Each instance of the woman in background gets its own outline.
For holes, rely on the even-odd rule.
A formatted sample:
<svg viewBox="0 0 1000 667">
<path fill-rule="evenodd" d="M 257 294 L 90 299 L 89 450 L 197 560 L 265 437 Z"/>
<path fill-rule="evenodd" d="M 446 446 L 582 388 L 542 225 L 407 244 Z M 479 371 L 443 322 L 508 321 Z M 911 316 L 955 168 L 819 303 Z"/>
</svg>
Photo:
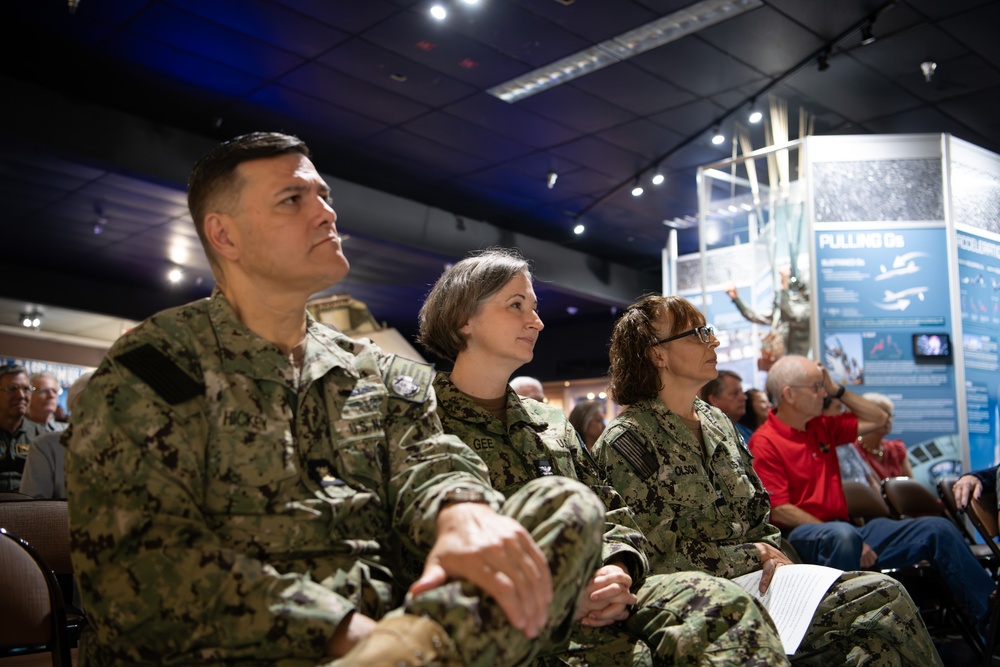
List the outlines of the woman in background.
<svg viewBox="0 0 1000 667">
<path fill-rule="evenodd" d="M 903 476 L 913 478 L 913 472 L 908 459 L 906 446 L 902 440 L 885 438 L 892 430 L 892 418 L 895 405 L 889 397 L 879 393 L 871 392 L 863 395 L 864 398 L 874 403 L 888 413 L 889 419 L 883 427 L 858 437 L 854 444 L 855 448 L 874 471 L 879 480 L 890 477 Z"/>
<path fill-rule="evenodd" d="M 592 451 L 594 445 L 605 429 L 604 405 L 598 401 L 588 400 L 578 402 L 574 407 L 569 416 L 569 421 L 576 431 L 581 436 L 588 451 Z"/>
<path fill-rule="evenodd" d="M 746 427 L 751 433 L 757 429 L 767 418 L 769 412 L 773 406 L 764 391 L 757 389 L 750 389 L 746 391 L 746 410 L 739 423 Z M 747 436 L 744 436 L 745 440 L 749 440 Z"/>
</svg>

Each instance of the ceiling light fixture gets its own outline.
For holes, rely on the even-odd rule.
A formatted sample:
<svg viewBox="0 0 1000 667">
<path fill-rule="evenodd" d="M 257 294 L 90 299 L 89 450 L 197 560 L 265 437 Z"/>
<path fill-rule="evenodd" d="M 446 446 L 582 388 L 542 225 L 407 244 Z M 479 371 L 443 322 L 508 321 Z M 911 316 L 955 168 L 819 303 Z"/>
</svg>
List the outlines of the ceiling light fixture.
<svg viewBox="0 0 1000 667">
<path fill-rule="evenodd" d="M 42 313 L 39 311 L 32 309 L 29 310 L 21 314 L 19 318 L 22 324 L 25 328 L 38 329 L 41 323 Z"/>
<path fill-rule="evenodd" d="M 658 186 L 662 184 L 665 180 L 665 176 L 658 170 L 653 176 L 651 180 L 652 184 Z"/>
<path fill-rule="evenodd" d="M 631 191 L 632 197 L 638 197 L 642 195 L 644 191 L 641 185 L 640 186 L 637 181 L 636 183 Z"/>
<path fill-rule="evenodd" d="M 435 4 L 429 10 L 431 17 L 439 21 L 441 21 L 447 18 L 447 11 L 444 6 L 439 4 Z"/>
<path fill-rule="evenodd" d="M 184 275 L 182 269 L 175 267 L 168 272 L 167 277 L 168 281 L 172 284 L 178 284 L 182 280 Z"/>
<path fill-rule="evenodd" d="M 721 145 L 725 140 L 725 136 L 722 134 L 720 126 L 717 125 L 714 129 L 711 141 L 714 145 Z"/>
<path fill-rule="evenodd" d="M 757 124 L 762 120 L 763 116 L 762 112 L 756 108 L 756 104 L 752 104 L 750 112 L 748 116 L 748 122 L 752 124 Z"/>
<path fill-rule="evenodd" d="M 828 61 L 830 54 L 829 50 L 825 50 L 817 57 L 818 71 L 822 72 L 829 69 L 829 63 Z"/>
<path fill-rule="evenodd" d="M 932 79 L 937 67 L 937 63 L 932 61 L 926 61 L 920 64 L 920 69 L 927 83 L 930 83 Z"/>
<path fill-rule="evenodd" d="M 649 50 L 689 35 L 763 5 L 763 0 L 703 0 L 691 6 L 675 12 L 576 53 L 488 89 L 488 93 L 507 102 L 512 103 L 610 65 L 626 60 Z"/>
<path fill-rule="evenodd" d="M 554 170 L 550 170 L 547 175 L 546 179 L 547 189 L 553 189 L 556 183 L 558 178 L 558 174 Z"/>
<path fill-rule="evenodd" d="M 574 234 L 579 235 L 581 235 L 585 230 L 585 226 L 582 224 L 576 224 L 573 230 Z"/>
<path fill-rule="evenodd" d="M 877 40 L 873 33 L 873 23 L 866 23 L 861 30 L 861 45 L 867 46 L 873 43 Z"/>
</svg>

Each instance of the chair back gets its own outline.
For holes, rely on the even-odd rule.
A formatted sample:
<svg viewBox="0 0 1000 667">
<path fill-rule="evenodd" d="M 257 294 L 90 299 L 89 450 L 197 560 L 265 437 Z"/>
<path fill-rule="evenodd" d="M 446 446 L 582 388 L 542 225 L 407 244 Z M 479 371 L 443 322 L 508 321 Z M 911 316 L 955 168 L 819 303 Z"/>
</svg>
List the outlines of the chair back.
<svg viewBox="0 0 1000 667">
<path fill-rule="evenodd" d="M 996 557 L 1000 559 L 1000 545 L 995 541 L 998 534 L 997 498 L 996 493 L 984 491 L 979 499 L 970 497 L 967 514 L 975 527 Z"/>
<path fill-rule="evenodd" d="M 876 518 L 891 518 L 890 510 L 881 496 L 869 484 L 853 480 L 843 480 L 843 487 L 848 508 L 848 514 L 851 521 L 857 525 L 863 525 L 866 521 Z"/>
<path fill-rule="evenodd" d="M 66 615 L 60 589 L 53 573 L 48 569 L 43 558 L 25 541 L 0 528 L 0 588 L 3 592 L 0 615 L 0 655 L 20 654 L 26 651 L 49 650 L 52 654 L 52 664 L 56 667 L 71 667 L 69 641 L 66 632 Z"/>
<path fill-rule="evenodd" d="M 938 481 L 936 486 L 938 495 L 944 505 L 945 511 L 959 529 L 963 536 L 969 544 L 977 544 L 973 533 L 969 526 L 970 522 L 966 514 L 963 510 L 959 509 L 953 491 L 954 484 L 960 479 L 956 476 L 946 476 Z"/>
<path fill-rule="evenodd" d="M 20 501 L 29 500 L 33 500 L 32 496 L 18 492 L 12 492 L 0 492 L 0 502 Z"/>
<path fill-rule="evenodd" d="M 944 506 L 932 492 L 917 480 L 907 477 L 890 477 L 882 480 L 881 485 L 882 497 L 895 519 L 914 518 L 925 516 L 947 517 Z"/>
<path fill-rule="evenodd" d="M 27 501 L 0 503 L 0 528 L 5 528 L 10 532 L 28 542 L 35 550 L 39 552 L 54 572 L 59 575 L 72 575 L 72 566 L 70 558 L 70 533 L 66 500 L 31 500 Z"/>
</svg>

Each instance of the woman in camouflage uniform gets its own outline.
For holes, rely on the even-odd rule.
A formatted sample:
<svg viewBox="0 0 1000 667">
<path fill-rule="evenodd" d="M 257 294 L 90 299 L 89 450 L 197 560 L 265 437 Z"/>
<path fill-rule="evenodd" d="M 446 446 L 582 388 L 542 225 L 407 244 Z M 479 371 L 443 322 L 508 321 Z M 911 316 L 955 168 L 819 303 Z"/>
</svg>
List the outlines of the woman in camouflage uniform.
<svg viewBox="0 0 1000 667">
<path fill-rule="evenodd" d="M 700 387 L 717 376 L 715 351 L 720 343 L 702 314 L 685 298 L 648 295 L 629 307 L 615 325 L 610 346 L 612 399 L 628 407 L 612 421 L 595 446 L 595 458 L 633 512 L 639 527 L 649 540 L 650 572 L 663 573 L 697 570 L 729 579 L 763 569 L 761 588 L 766 589 L 776 568 L 791 562 L 779 549 L 780 530 L 769 522 L 769 499 L 751 465 L 751 456 L 731 421 L 720 411 L 697 398 Z M 797 652 L 791 657 L 794 664 L 938 665 L 942 664 L 913 602 L 901 585 L 880 573 L 846 572 L 827 591 Z"/>
<path fill-rule="evenodd" d="M 518 396 L 507 383 L 515 370 L 532 359 L 534 346 L 542 327 L 528 263 L 514 251 L 495 249 L 465 259 L 444 272 L 421 307 L 419 341 L 436 355 L 455 363 L 452 373 L 438 373 L 433 383 L 438 399 L 438 411 L 446 432 L 458 435 L 485 460 L 493 486 L 508 497 L 526 485 L 543 484 L 567 477 L 581 480 L 595 490 L 608 509 L 602 566 L 587 580 L 581 581 L 581 598 L 572 635 L 573 643 L 547 647 L 576 663 L 617 665 L 648 661 L 651 657 L 637 637 L 648 643 L 654 664 L 779 665 L 786 662 L 773 626 L 748 594 L 733 583 L 697 572 L 647 577 L 643 539 L 617 493 L 598 476 L 592 459 L 561 409 Z"/>
</svg>

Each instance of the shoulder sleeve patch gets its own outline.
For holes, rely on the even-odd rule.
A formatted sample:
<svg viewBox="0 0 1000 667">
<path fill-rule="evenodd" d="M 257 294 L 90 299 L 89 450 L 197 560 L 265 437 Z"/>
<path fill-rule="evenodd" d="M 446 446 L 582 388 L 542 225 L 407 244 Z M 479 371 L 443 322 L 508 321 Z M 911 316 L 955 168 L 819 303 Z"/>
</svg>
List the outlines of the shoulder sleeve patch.
<svg viewBox="0 0 1000 667">
<path fill-rule="evenodd" d="M 383 374 L 383 380 L 391 395 L 412 402 L 421 403 L 427 400 L 434 375 L 434 368 L 432 364 L 419 362 L 396 355 L 392 355 Z"/>
<path fill-rule="evenodd" d="M 625 431 L 610 443 L 611 447 L 620 454 L 626 462 L 636 473 L 641 479 L 645 480 L 656 474 L 658 467 L 657 459 L 641 440 L 633 432 Z"/>
<path fill-rule="evenodd" d="M 206 387 L 193 379 L 162 351 L 150 344 L 146 344 L 117 356 L 116 360 L 131 371 L 171 405 L 177 405 L 192 399 L 204 393 Z"/>
</svg>

